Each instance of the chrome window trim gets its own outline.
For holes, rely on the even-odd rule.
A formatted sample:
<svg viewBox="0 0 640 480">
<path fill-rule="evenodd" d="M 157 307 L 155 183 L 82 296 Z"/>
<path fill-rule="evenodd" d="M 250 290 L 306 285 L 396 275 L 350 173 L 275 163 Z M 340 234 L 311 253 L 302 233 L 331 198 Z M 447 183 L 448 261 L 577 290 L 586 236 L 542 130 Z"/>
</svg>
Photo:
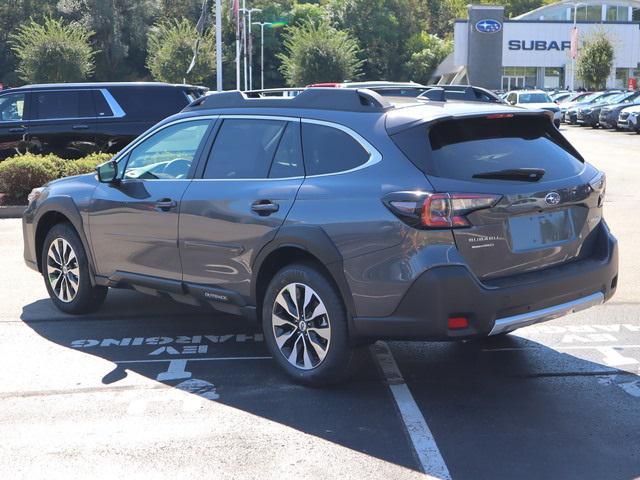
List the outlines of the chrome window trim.
<svg viewBox="0 0 640 480">
<path fill-rule="evenodd" d="M 103 116 L 93 115 L 95 116 L 77 117 L 57 117 L 37 119 L 31 119 L 27 121 L 34 122 L 65 121 L 72 120 L 86 120 L 110 118 L 123 118 L 126 114 L 119 104 L 107 89 L 102 88 L 91 88 L 77 89 L 69 88 L 67 89 L 51 89 L 30 91 L 30 93 L 36 94 L 40 93 L 59 92 L 77 92 L 81 91 L 100 92 L 112 111 L 112 115 Z"/>
<path fill-rule="evenodd" d="M 96 118 L 123 118 L 126 114 L 114 97 L 112 95 L 108 89 L 103 89 L 97 90 L 101 92 L 112 112 L 112 116 L 99 116 Z"/>
<path fill-rule="evenodd" d="M 296 122 L 316 124 L 338 129 L 347 134 L 360 144 L 363 149 L 369 154 L 369 160 L 362 164 L 354 168 L 342 171 L 323 174 L 276 178 L 249 178 L 215 179 L 196 178 L 190 179 L 175 179 L 172 181 L 204 181 L 211 182 L 268 181 L 298 180 L 308 178 L 318 178 L 344 174 L 353 172 L 367 168 L 381 161 L 382 157 L 378 150 L 374 147 L 358 133 L 343 125 L 333 122 L 289 116 L 266 115 L 252 114 L 222 114 L 218 115 L 206 115 L 179 119 L 163 125 L 157 128 L 153 127 L 145 132 L 135 141 L 130 144 L 112 159 L 118 163 L 122 158 L 127 156 L 133 149 L 147 138 L 163 129 L 178 123 L 201 120 L 230 119 L 242 118 L 247 119 L 263 119 Z M 146 179 L 143 181 L 162 181 L 166 179 Z"/>
<path fill-rule="evenodd" d="M 317 178 L 329 176 L 340 175 L 355 172 L 369 167 L 378 163 L 382 160 L 382 156 L 378 150 L 359 134 L 346 126 L 336 123 L 327 121 L 303 118 L 301 123 L 317 124 L 337 129 L 342 131 L 351 137 L 360 144 L 363 149 L 369 154 L 369 159 L 364 163 L 351 169 L 342 171 L 313 175 L 307 175 L 306 178 Z"/>
</svg>

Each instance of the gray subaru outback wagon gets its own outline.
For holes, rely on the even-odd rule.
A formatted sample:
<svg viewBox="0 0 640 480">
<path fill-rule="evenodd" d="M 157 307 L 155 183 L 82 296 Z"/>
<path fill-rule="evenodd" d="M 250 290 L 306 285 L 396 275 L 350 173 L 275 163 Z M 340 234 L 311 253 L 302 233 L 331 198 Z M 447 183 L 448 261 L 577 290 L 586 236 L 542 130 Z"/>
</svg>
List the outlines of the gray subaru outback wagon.
<svg viewBox="0 0 640 480">
<path fill-rule="evenodd" d="M 599 304 L 613 296 L 617 281 L 617 244 L 603 218 L 605 175 L 587 163 L 541 111 L 526 111 L 499 104 L 406 100 L 396 102 L 365 89 L 313 89 L 288 98 L 255 98 L 237 91 L 208 95 L 150 129 L 93 174 L 61 179 L 33 191 L 23 219 L 26 264 L 42 273 L 52 301 L 61 311 L 80 314 L 99 307 L 110 288 L 131 288 L 189 303 L 206 305 L 260 322 L 274 360 L 294 379 L 315 385 L 344 379 L 353 368 L 358 350 L 375 339 L 456 340 L 497 335 Z"/>
</svg>

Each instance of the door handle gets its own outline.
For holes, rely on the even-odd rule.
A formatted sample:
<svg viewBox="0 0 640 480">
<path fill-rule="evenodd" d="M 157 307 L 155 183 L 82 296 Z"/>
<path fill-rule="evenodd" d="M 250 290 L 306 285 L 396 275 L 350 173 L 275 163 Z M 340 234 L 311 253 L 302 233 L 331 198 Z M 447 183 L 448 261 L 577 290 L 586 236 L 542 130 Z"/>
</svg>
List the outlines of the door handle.
<svg viewBox="0 0 640 480">
<path fill-rule="evenodd" d="M 26 128 L 24 127 L 17 127 L 13 128 L 10 128 L 9 131 L 11 133 L 22 133 L 26 132 Z"/>
<path fill-rule="evenodd" d="M 159 210 L 167 211 L 177 206 L 177 202 L 170 199 L 164 199 L 157 201 L 155 204 L 156 208 L 161 209 Z"/>
<path fill-rule="evenodd" d="M 279 205 L 269 200 L 261 200 L 254 202 L 251 206 L 252 211 L 256 213 L 261 216 L 267 216 L 278 211 L 279 209 Z"/>
<path fill-rule="evenodd" d="M 73 125 L 72 128 L 74 130 L 85 130 L 89 128 L 89 126 L 87 125 Z"/>
</svg>

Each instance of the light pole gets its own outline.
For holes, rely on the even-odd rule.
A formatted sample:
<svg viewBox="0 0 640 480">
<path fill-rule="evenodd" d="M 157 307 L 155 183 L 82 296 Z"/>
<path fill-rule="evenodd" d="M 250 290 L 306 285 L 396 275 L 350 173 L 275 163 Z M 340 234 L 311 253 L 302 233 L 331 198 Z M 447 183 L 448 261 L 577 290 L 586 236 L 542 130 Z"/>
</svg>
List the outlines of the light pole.
<svg viewBox="0 0 640 480">
<path fill-rule="evenodd" d="M 223 79 L 222 72 L 222 11 L 221 0 L 216 0 L 216 15 L 215 19 L 216 23 L 216 87 L 219 92 L 223 90 L 222 79 Z"/>
<path fill-rule="evenodd" d="M 249 37 L 248 40 L 248 45 L 249 67 L 249 74 L 248 78 L 249 86 L 249 90 L 253 89 L 252 76 L 252 65 L 253 67 L 252 58 L 252 29 L 251 31 L 252 20 L 251 19 L 253 11 L 257 13 L 262 11 L 262 9 L 256 8 L 247 9 L 248 17 L 248 27 L 247 32 Z"/>
<path fill-rule="evenodd" d="M 260 71 L 261 69 L 261 89 L 264 89 L 264 27 L 272 25 L 272 22 L 253 22 L 253 25 L 259 25 L 261 34 L 261 66 Z"/>
<path fill-rule="evenodd" d="M 578 46 L 577 23 L 577 7 L 586 5 L 583 3 L 572 3 L 574 11 L 573 20 L 572 41 L 572 46 L 573 48 L 573 40 L 575 34 L 575 55 L 572 48 L 571 55 L 572 59 L 571 80 L 571 89 L 575 91 L 575 58 L 577 55 Z"/>
</svg>

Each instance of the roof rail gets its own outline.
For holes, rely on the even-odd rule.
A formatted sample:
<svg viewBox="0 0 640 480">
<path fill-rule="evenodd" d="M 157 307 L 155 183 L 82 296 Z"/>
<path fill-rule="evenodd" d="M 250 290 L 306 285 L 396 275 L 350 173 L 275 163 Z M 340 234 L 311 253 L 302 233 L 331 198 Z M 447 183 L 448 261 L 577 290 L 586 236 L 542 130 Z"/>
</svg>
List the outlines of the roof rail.
<svg viewBox="0 0 640 480">
<path fill-rule="evenodd" d="M 384 112 L 394 107 L 383 97 L 369 89 L 313 88 L 308 89 L 277 89 L 279 91 L 301 91 L 297 95 L 285 97 L 263 96 L 260 92 L 266 91 L 252 91 L 248 92 L 234 91 L 211 93 L 192 102 L 185 110 L 232 108 L 291 108 L 348 111 L 353 112 Z M 276 91 L 276 89 L 270 89 L 270 93 Z"/>
<path fill-rule="evenodd" d="M 446 102 L 445 90 L 441 87 L 433 87 L 419 95 L 417 98 L 425 100 L 424 99 L 433 101 Z"/>
</svg>

